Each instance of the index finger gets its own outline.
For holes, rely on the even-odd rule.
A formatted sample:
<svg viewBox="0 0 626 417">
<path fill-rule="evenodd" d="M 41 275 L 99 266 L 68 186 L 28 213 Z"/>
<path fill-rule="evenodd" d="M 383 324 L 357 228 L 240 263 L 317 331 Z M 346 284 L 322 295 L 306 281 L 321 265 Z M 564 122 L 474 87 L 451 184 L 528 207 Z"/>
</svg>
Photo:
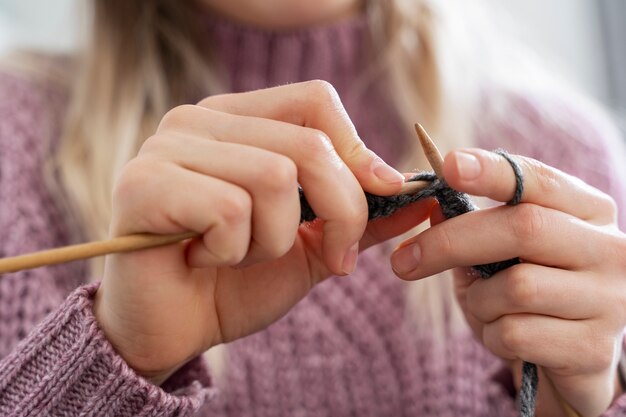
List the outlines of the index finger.
<svg viewBox="0 0 626 417">
<path fill-rule="evenodd" d="M 609 196 L 571 175 L 531 158 L 515 155 L 511 155 L 523 171 L 524 190 L 520 202 L 531 203 L 564 212 L 595 224 L 608 224 L 616 221 L 616 211 L 615 204 Z M 464 149 L 450 152 L 446 157 L 443 168 L 445 179 L 452 188 L 474 195 L 487 197 L 497 201 L 506 202 L 513 198 L 516 186 L 516 179 L 510 163 L 499 154 L 479 149 Z"/>
<path fill-rule="evenodd" d="M 337 153 L 356 177 L 364 190 L 377 195 L 391 195 L 399 192 L 405 177 L 388 165 L 372 151 L 368 149 L 359 137 L 355 128 L 347 114 L 335 89 L 328 82 L 317 80 L 243 93 L 212 96 L 201 101 L 197 105 L 217 111 L 239 115 L 271 119 L 301 126 L 313 128 L 324 132 L 330 139 Z"/>
</svg>

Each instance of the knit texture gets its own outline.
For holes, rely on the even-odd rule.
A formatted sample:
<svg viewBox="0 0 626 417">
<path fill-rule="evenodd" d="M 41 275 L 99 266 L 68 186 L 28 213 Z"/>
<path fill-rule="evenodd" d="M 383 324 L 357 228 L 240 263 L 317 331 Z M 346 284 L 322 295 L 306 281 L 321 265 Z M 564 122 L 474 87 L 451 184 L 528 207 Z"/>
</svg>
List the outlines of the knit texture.
<svg viewBox="0 0 626 417">
<path fill-rule="evenodd" d="M 329 279 L 315 287 L 289 314 L 265 330 L 230 344 L 224 380 L 216 390 L 200 358 L 193 361 L 158 388 L 136 376 L 110 346 L 90 311 L 95 286 L 75 288 L 86 281 L 84 264 L 77 263 L 7 274 L 0 281 L 0 415 L 84 415 L 315 416 L 425 416 L 508 417 L 517 415 L 510 374 L 502 361 L 492 355 L 468 332 L 450 333 L 444 345 L 437 344 L 430 326 L 416 327 L 410 319 L 405 298 L 409 283 L 396 279 L 389 267 L 388 250 L 384 245 L 360 254 L 358 270 L 350 277 Z M 315 78 L 325 79 L 334 84 L 365 143 L 392 165 L 404 151 L 399 119 L 385 96 L 384 84 L 376 82 L 360 96 L 349 88 L 367 62 L 366 23 L 358 19 L 328 27 L 278 34 L 244 28 L 225 22 L 208 23 L 208 43 L 229 77 L 230 91 L 242 91 Z M 69 243 L 68 220 L 61 216 L 45 186 L 41 168 L 58 134 L 66 103 L 66 91 L 51 83 L 0 73 L 0 199 L 1 255 L 8 256 Z M 484 104 L 485 123 L 477 131 L 477 144 L 490 150 L 501 146 L 512 152 L 531 156 L 578 176 L 615 197 L 624 216 L 623 154 L 616 151 L 617 138 L 608 123 L 592 121 L 566 101 L 553 97 L 507 96 L 504 103 L 494 103 L 489 93 Z M 626 396 L 622 396 L 604 416 L 626 415 Z"/>
</svg>

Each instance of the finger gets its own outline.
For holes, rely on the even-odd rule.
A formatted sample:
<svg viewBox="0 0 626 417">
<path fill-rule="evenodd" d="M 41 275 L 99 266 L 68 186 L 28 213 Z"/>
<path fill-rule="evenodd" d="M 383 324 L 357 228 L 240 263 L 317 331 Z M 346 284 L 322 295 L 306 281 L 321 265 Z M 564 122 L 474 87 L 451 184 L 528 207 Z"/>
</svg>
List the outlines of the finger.
<svg viewBox="0 0 626 417">
<path fill-rule="evenodd" d="M 430 222 L 431 226 L 434 226 L 439 224 L 447 220 L 442 211 L 441 207 L 437 201 L 435 199 L 435 204 L 431 212 L 430 217 Z"/>
<path fill-rule="evenodd" d="M 528 202 L 567 213 L 584 220 L 599 224 L 615 223 L 617 214 L 615 202 L 607 195 L 585 183 L 581 180 L 531 158 L 519 156 L 512 156 L 519 164 L 523 172 L 524 180 L 524 190 L 521 202 Z M 465 149 L 451 152 L 446 156 L 443 169 L 446 180 L 452 188 L 469 194 L 488 197 L 498 201 L 506 202 L 512 199 L 516 184 L 515 176 L 509 162 L 499 154 L 479 149 Z"/>
<path fill-rule="evenodd" d="M 187 261 L 190 266 L 195 267 L 235 265 L 243 260 L 247 252 L 251 236 L 250 221 L 252 203 L 250 195 L 242 188 L 215 178 L 209 177 L 190 171 L 181 169 L 173 164 L 164 164 L 137 158 L 127 165 L 116 187 L 114 198 L 118 201 L 119 213 L 125 213 L 123 217 L 114 216 L 113 235 L 122 235 L 139 232 L 147 232 L 161 234 L 169 234 L 191 231 L 203 233 L 202 239 L 192 242 L 189 247 Z M 155 172 L 159 173 L 157 181 Z M 162 197 L 167 192 L 167 198 Z"/>
<path fill-rule="evenodd" d="M 338 155 L 328 137 L 321 131 L 272 120 L 233 115 L 200 108 L 195 106 L 163 122 L 162 128 L 167 130 L 169 125 L 185 125 L 186 134 L 257 147 L 286 156 L 295 162 L 298 169 L 298 179 L 311 206 L 318 217 L 324 220 L 323 257 L 329 269 L 335 274 L 345 275 L 354 269 L 353 256 L 356 252 L 354 247 L 361 238 L 367 223 L 367 205 L 361 185 Z"/>
<path fill-rule="evenodd" d="M 255 147 L 210 140 L 193 136 L 184 136 L 180 135 L 167 135 L 159 139 L 150 138 L 159 143 L 146 145 L 150 149 L 142 148 L 142 153 L 149 153 L 154 157 L 161 157 L 192 171 L 238 185 L 249 193 L 252 198 L 252 239 L 250 247 L 242 266 L 283 256 L 293 246 L 300 219 L 300 207 L 297 177 L 297 168 L 294 162 L 286 156 Z"/>
<path fill-rule="evenodd" d="M 251 116 L 282 121 L 294 125 L 310 127 L 324 132 L 331 140 L 338 154 L 357 178 L 366 191 L 379 195 L 390 195 L 398 192 L 404 180 L 403 176 L 385 163 L 370 150 L 368 150 L 358 135 L 354 126 L 347 114 L 335 89 L 325 81 L 316 80 L 243 93 L 213 96 L 201 101 L 198 105 L 219 111 L 244 116 Z"/>
<path fill-rule="evenodd" d="M 564 320 L 546 316 L 518 314 L 505 316 L 496 322 L 484 326 L 482 336 L 484 345 L 496 355 L 506 359 L 514 360 L 519 359 L 537 365 L 554 384 L 557 390 L 567 402 L 578 410 L 590 410 L 584 415 L 595 415 L 606 408 L 614 396 L 615 368 L 622 350 L 622 332 L 608 330 L 602 327 L 600 322 L 592 320 Z M 604 398 L 600 402 L 605 404 L 599 407 L 590 405 L 584 398 Z"/>
<path fill-rule="evenodd" d="M 530 204 L 521 204 L 517 206 L 502 206 L 469 213 L 443 222 L 400 244 L 392 256 L 392 263 L 396 274 L 403 279 L 420 279 L 456 267 L 478 265 L 496 262 L 517 257 L 529 262 L 543 265 L 568 269 L 579 269 L 588 268 L 603 262 L 605 258 L 602 247 L 611 239 L 600 228 L 569 216 L 564 213 Z"/>
<path fill-rule="evenodd" d="M 607 364 L 613 359 L 614 337 L 594 320 L 567 320 L 546 316 L 527 314 L 515 314 L 505 316 L 483 327 L 482 341 L 491 352 L 500 357 L 512 360 L 518 359 L 533 363 L 550 369 L 573 374 L 588 374 L 606 368 Z"/>
<path fill-rule="evenodd" d="M 475 280 L 466 290 L 466 307 L 477 318 L 484 323 L 490 323 L 508 314 L 529 313 L 556 317 L 565 319 L 574 320 L 594 318 L 600 316 L 604 307 L 598 300 L 606 299 L 600 286 L 586 275 L 569 271 L 526 263 L 522 263 L 499 272 L 487 280 L 483 279 Z"/>
</svg>

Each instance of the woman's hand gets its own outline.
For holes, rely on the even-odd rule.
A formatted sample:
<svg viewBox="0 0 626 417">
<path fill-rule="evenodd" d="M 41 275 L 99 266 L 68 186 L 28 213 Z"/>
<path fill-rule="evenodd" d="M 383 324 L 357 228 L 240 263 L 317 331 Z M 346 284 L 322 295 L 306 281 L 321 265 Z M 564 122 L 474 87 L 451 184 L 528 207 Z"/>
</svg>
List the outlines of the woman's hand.
<svg viewBox="0 0 626 417">
<path fill-rule="evenodd" d="M 252 92 L 209 97 L 198 104 L 176 107 L 163 118 L 156 134 L 146 140 L 137 157 L 127 164 L 114 190 L 113 217 L 110 231 L 111 237 L 143 232 L 170 234 L 194 230 L 203 236 L 189 242 L 132 253 L 107 256 L 104 277 L 95 299 L 95 314 L 109 340 L 132 368 L 159 384 L 186 361 L 215 345 L 246 336 L 277 321 L 318 282 L 333 274 L 346 275 L 354 270 L 358 251 L 402 233 L 428 217 L 433 204 L 425 201 L 402 210 L 392 217 L 367 224 L 367 206 L 362 189 L 382 196 L 397 193 L 405 179 L 362 144 L 334 89 L 326 82 L 315 81 Z M 319 220 L 300 226 L 299 183 Z"/>
<path fill-rule="evenodd" d="M 394 270 L 403 279 L 419 279 L 456 267 L 455 285 L 459 302 L 476 337 L 495 354 L 510 361 L 519 377 L 522 360 L 537 364 L 544 372 L 540 381 L 537 415 L 557 416 L 561 413 L 556 394 L 545 377 L 549 378 L 560 395 L 584 417 L 598 416 L 607 409 L 620 389 L 617 380 L 617 363 L 622 351 L 623 330 L 626 323 L 626 237 L 616 226 L 616 207 L 611 198 L 572 176 L 528 158 L 516 157 L 524 171 L 525 183 L 523 202 L 516 206 L 501 206 L 470 213 L 442 222 L 441 214 L 433 215 L 435 226 L 401 244 L 391 257 Z M 444 177 L 454 189 L 504 202 L 512 198 L 515 185 L 514 174 L 508 162 L 497 154 L 477 149 L 450 152 L 444 163 Z M 522 263 L 497 273 L 489 279 L 478 279 L 464 267 L 509 259 L 520 256 Z"/>
</svg>

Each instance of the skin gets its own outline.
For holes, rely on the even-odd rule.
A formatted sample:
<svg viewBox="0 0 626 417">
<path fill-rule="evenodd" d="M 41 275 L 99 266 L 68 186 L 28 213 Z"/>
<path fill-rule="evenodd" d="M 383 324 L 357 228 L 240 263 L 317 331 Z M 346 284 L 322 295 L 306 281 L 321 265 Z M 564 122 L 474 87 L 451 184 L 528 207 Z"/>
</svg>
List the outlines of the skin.
<svg viewBox="0 0 626 417">
<path fill-rule="evenodd" d="M 195 105 L 178 106 L 164 117 L 155 135 L 146 140 L 137 157 L 124 168 L 114 190 L 111 235 L 118 236 L 141 232 L 168 234 L 191 230 L 203 233 L 202 238 L 178 245 L 106 257 L 104 277 L 95 299 L 95 314 L 108 338 L 126 361 L 142 375 L 159 384 L 185 362 L 213 346 L 257 332 L 281 317 L 317 283 L 333 275 L 346 275 L 355 269 L 357 251 L 405 232 L 427 218 L 433 203 L 426 200 L 383 220 L 367 223 L 367 206 L 362 189 L 384 196 L 400 191 L 404 178 L 363 145 L 332 86 L 320 80 L 247 93 L 213 96 Z M 319 220 L 299 227 L 300 211 L 297 184 L 301 184 Z"/>
<path fill-rule="evenodd" d="M 354 269 L 358 251 L 399 235 L 430 217 L 433 227 L 401 244 L 390 259 L 398 277 L 409 280 L 421 279 L 447 269 L 454 269 L 456 290 L 460 305 L 477 338 L 493 353 L 509 361 L 518 382 L 521 359 L 539 364 L 542 382 L 549 378 L 557 389 L 541 383 L 537 416 L 564 416 L 556 398 L 556 391 L 586 417 L 600 415 L 621 391 L 616 381 L 616 361 L 621 353 L 622 330 L 626 322 L 626 284 L 622 278 L 626 269 L 626 237 L 617 229 L 615 205 L 609 197 L 570 176 L 532 160 L 518 156 L 526 175 L 524 203 L 514 207 L 503 206 L 468 214 L 445 222 L 430 199 L 403 209 L 389 218 L 366 223 L 366 206 L 362 190 L 386 196 L 400 191 L 402 177 L 363 145 L 332 86 L 316 81 L 245 93 L 213 96 L 196 104 L 173 108 L 121 174 L 114 191 L 111 237 L 140 232 L 162 233 L 201 232 L 202 238 L 167 247 L 107 256 L 103 280 L 94 300 L 94 313 L 107 337 L 126 362 L 147 379 L 158 385 L 188 360 L 215 345 L 234 340 L 263 329 L 288 312 L 315 284 L 334 275 L 346 275 Z M 250 24 L 279 29 L 327 23 L 358 13 L 362 2 L 351 0 L 237 0 L 203 0 L 203 5 L 215 12 Z M 472 149 L 453 152 L 446 157 L 443 171 L 450 185 L 458 190 L 502 201 L 510 200 L 515 181 L 508 162 L 483 150 Z M 520 255 L 525 262 L 483 281 L 467 274 L 467 265 L 496 261 Z M 301 184 L 320 220 L 300 227 L 297 185 Z M 407 261 L 417 251 L 421 255 L 416 267 L 406 268 Z M 480 168 L 471 168 L 472 157 Z"/>
<path fill-rule="evenodd" d="M 454 268 L 456 296 L 475 335 L 492 353 L 509 361 L 519 384 L 522 359 L 541 366 L 543 379 L 548 378 L 561 396 L 583 416 L 597 416 L 607 409 L 614 398 L 621 393 L 617 378 L 616 365 L 622 351 L 623 328 L 626 321 L 626 282 L 623 278 L 626 270 L 626 236 L 617 228 L 615 203 L 611 198 L 576 178 L 529 158 L 517 156 L 525 174 L 525 188 L 522 203 L 517 206 L 503 206 L 482 210 L 444 221 L 439 209 L 432 212 L 432 228 L 400 244 L 392 256 L 392 264 L 397 276 L 412 281 Z M 513 197 L 515 178 L 508 162 L 498 155 L 479 149 L 466 149 L 452 152 L 444 160 L 444 175 L 449 184 L 457 190 L 505 202 Z M 477 278 L 464 267 L 517 257 L 524 261 L 485 280 Z M 537 415 L 552 416 L 564 415 L 549 384 L 540 382 Z"/>
</svg>

